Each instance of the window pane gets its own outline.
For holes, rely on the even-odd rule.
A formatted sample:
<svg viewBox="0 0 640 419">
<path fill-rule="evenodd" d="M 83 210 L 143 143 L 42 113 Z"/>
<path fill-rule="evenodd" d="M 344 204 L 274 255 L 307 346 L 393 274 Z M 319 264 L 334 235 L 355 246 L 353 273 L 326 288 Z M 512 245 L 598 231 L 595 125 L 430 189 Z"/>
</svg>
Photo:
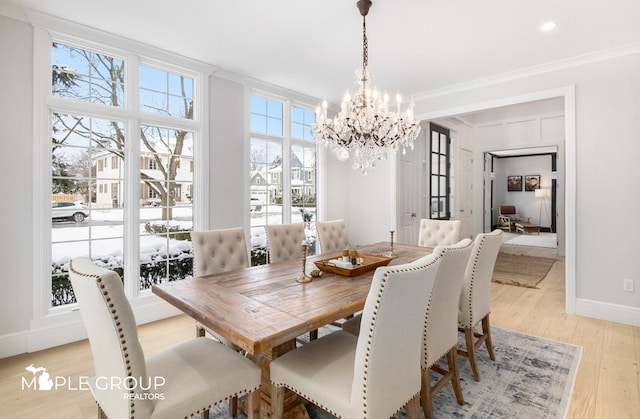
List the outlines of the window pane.
<svg viewBox="0 0 640 419">
<path fill-rule="evenodd" d="M 140 66 L 140 104 L 141 110 L 154 113 L 189 119 L 193 119 L 193 79 L 184 75 L 175 74 L 166 71 L 144 66 Z"/>
<path fill-rule="evenodd" d="M 267 120 L 265 116 L 252 114 L 250 118 L 251 122 L 251 126 L 250 127 L 251 131 L 267 133 Z"/>
<path fill-rule="evenodd" d="M 191 132 L 151 126 L 141 126 L 140 198 L 140 289 L 148 289 L 151 285 L 192 277 L 192 257 L 190 232 L 193 228 L 192 194 L 194 177 L 191 168 L 193 144 L 193 136 Z"/>
<path fill-rule="evenodd" d="M 282 204 L 283 196 L 282 143 L 277 141 L 271 141 L 252 137 L 250 149 L 250 201 L 251 245 L 252 264 L 267 263 L 263 257 L 266 253 L 266 239 L 264 235 L 264 226 L 268 224 L 281 224 L 283 220 L 283 208 Z"/>
<path fill-rule="evenodd" d="M 53 43 L 52 52 L 52 94 L 56 96 L 73 98 L 78 100 L 120 107 L 124 106 L 124 61 L 118 58 L 96 53 L 86 50 L 57 43 Z"/>
<path fill-rule="evenodd" d="M 270 100 L 267 100 L 267 114 L 269 117 L 282 120 L 283 108 L 283 107 L 282 103 Z"/>
<path fill-rule="evenodd" d="M 283 132 L 282 124 L 282 120 L 268 117 L 267 120 L 267 131 L 266 133 L 270 135 L 282 136 Z"/>
<path fill-rule="evenodd" d="M 283 136 L 283 104 L 280 102 L 271 100 L 257 96 L 251 96 L 250 107 L 251 130 L 255 132 L 263 133 L 276 136 Z"/>
<path fill-rule="evenodd" d="M 264 98 L 257 96 L 251 96 L 250 103 L 250 111 L 252 114 L 256 114 L 265 115 L 266 117 L 267 111 L 267 100 Z"/>
<path fill-rule="evenodd" d="M 311 125 L 315 123 L 315 112 L 294 106 L 292 108 L 292 121 L 291 128 L 292 132 L 291 134 L 292 138 L 300 139 L 308 141 L 315 141 L 311 133 Z"/>
<path fill-rule="evenodd" d="M 316 233 L 315 229 L 316 213 L 316 186 L 315 163 L 315 146 L 309 146 L 293 145 L 291 156 L 291 192 L 292 212 L 291 216 L 292 222 L 304 222 L 308 245 L 308 254 L 312 255 L 316 253 Z"/>
<path fill-rule="evenodd" d="M 52 114 L 51 231 L 51 307 L 58 306 L 76 302 L 68 277 L 68 265 L 71 258 L 79 256 L 88 256 L 99 265 L 107 267 L 123 275 L 123 208 L 124 126 L 122 122 L 105 120 L 78 115 Z"/>
</svg>

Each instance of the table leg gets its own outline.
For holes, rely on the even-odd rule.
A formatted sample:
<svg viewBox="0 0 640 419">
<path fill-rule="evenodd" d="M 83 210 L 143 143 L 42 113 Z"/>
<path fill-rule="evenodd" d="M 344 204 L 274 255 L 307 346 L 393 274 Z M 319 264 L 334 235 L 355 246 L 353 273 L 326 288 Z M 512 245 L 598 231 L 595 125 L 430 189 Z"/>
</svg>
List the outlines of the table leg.
<svg viewBox="0 0 640 419">
<path fill-rule="evenodd" d="M 281 355 L 295 348 L 297 343 L 293 340 L 269 350 L 257 353 L 249 357 L 260 367 L 262 372 L 261 395 L 261 418 L 271 418 L 271 387 L 269 366 L 271 361 Z M 293 392 L 286 390 L 284 398 L 284 419 L 310 419 L 305 407 L 303 399 L 298 396 Z M 245 411 L 245 402 L 241 400 L 240 405 L 241 410 Z"/>
</svg>

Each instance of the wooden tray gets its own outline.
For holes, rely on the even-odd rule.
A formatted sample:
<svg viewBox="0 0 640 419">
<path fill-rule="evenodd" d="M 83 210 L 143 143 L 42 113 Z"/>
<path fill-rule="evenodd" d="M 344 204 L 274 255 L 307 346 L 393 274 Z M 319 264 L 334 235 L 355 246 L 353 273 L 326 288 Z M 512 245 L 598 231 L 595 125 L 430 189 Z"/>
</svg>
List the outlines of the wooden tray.
<svg viewBox="0 0 640 419">
<path fill-rule="evenodd" d="M 328 261 L 338 259 L 335 257 L 314 261 L 315 265 L 322 271 L 334 273 L 343 276 L 354 277 L 375 269 L 378 267 L 388 265 L 392 259 L 391 257 L 382 256 L 363 253 L 359 253 L 358 256 L 364 262 L 351 269 L 343 268 L 328 264 Z"/>
</svg>

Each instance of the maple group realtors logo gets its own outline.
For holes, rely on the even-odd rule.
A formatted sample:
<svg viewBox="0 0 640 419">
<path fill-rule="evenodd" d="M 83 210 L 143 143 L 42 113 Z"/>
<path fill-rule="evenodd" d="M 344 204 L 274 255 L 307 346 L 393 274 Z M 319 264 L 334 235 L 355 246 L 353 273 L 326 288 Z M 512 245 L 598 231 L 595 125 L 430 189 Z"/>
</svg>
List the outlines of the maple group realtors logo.
<svg viewBox="0 0 640 419">
<path fill-rule="evenodd" d="M 122 391 L 123 398 L 129 400 L 152 400 L 156 399 L 163 400 L 165 396 L 161 391 L 166 382 L 165 378 L 161 376 L 145 377 L 135 377 L 129 376 L 122 378 L 117 376 L 107 377 L 100 376 L 91 378 L 86 376 L 73 377 L 57 376 L 50 376 L 46 367 L 36 367 L 32 364 L 24 368 L 32 375 L 28 377 L 22 376 L 22 390 L 31 390 L 44 391 L 62 389 L 74 391 L 81 390 L 90 390 L 90 386 L 99 391 Z"/>
</svg>

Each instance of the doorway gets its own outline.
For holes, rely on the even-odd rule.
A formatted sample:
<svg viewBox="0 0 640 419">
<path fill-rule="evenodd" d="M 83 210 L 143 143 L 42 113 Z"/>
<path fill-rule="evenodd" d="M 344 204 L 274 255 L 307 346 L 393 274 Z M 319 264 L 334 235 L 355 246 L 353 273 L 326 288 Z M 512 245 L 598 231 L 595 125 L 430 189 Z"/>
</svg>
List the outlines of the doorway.
<svg viewBox="0 0 640 419">
<path fill-rule="evenodd" d="M 490 110 L 498 108 L 502 109 L 538 101 L 559 98 L 563 100 L 563 122 L 562 137 L 559 144 L 559 163 L 558 172 L 564 174 L 563 182 L 556 185 L 556 209 L 558 223 L 554 226 L 559 235 L 563 237 L 560 244 L 565 252 L 565 311 L 570 314 L 576 313 L 576 271 L 575 260 L 576 240 L 575 209 L 576 198 L 576 156 L 575 85 L 565 87 L 483 102 L 476 103 L 419 114 L 417 117 L 424 121 L 435 121 L 450 118 L 456 118 L 472 113 Z M 474 144 L 473 149 L 473 179 L 476 186 L 473 190 L 472 199 L 474 211 L 472 215 L 473 235 L 483 232 L 485 215 L 483 210 L 486 197 L 484 185 L 493 183 L 493 179 L 484 179 L 483 154 L 487 151 L 496 150 L 496 146 L 486 146 L 480 147 Z M 420 194 L 421 190 L 414 193 Z M 501 147 L 507 149 L 511 147 Z"/>
</svg>

